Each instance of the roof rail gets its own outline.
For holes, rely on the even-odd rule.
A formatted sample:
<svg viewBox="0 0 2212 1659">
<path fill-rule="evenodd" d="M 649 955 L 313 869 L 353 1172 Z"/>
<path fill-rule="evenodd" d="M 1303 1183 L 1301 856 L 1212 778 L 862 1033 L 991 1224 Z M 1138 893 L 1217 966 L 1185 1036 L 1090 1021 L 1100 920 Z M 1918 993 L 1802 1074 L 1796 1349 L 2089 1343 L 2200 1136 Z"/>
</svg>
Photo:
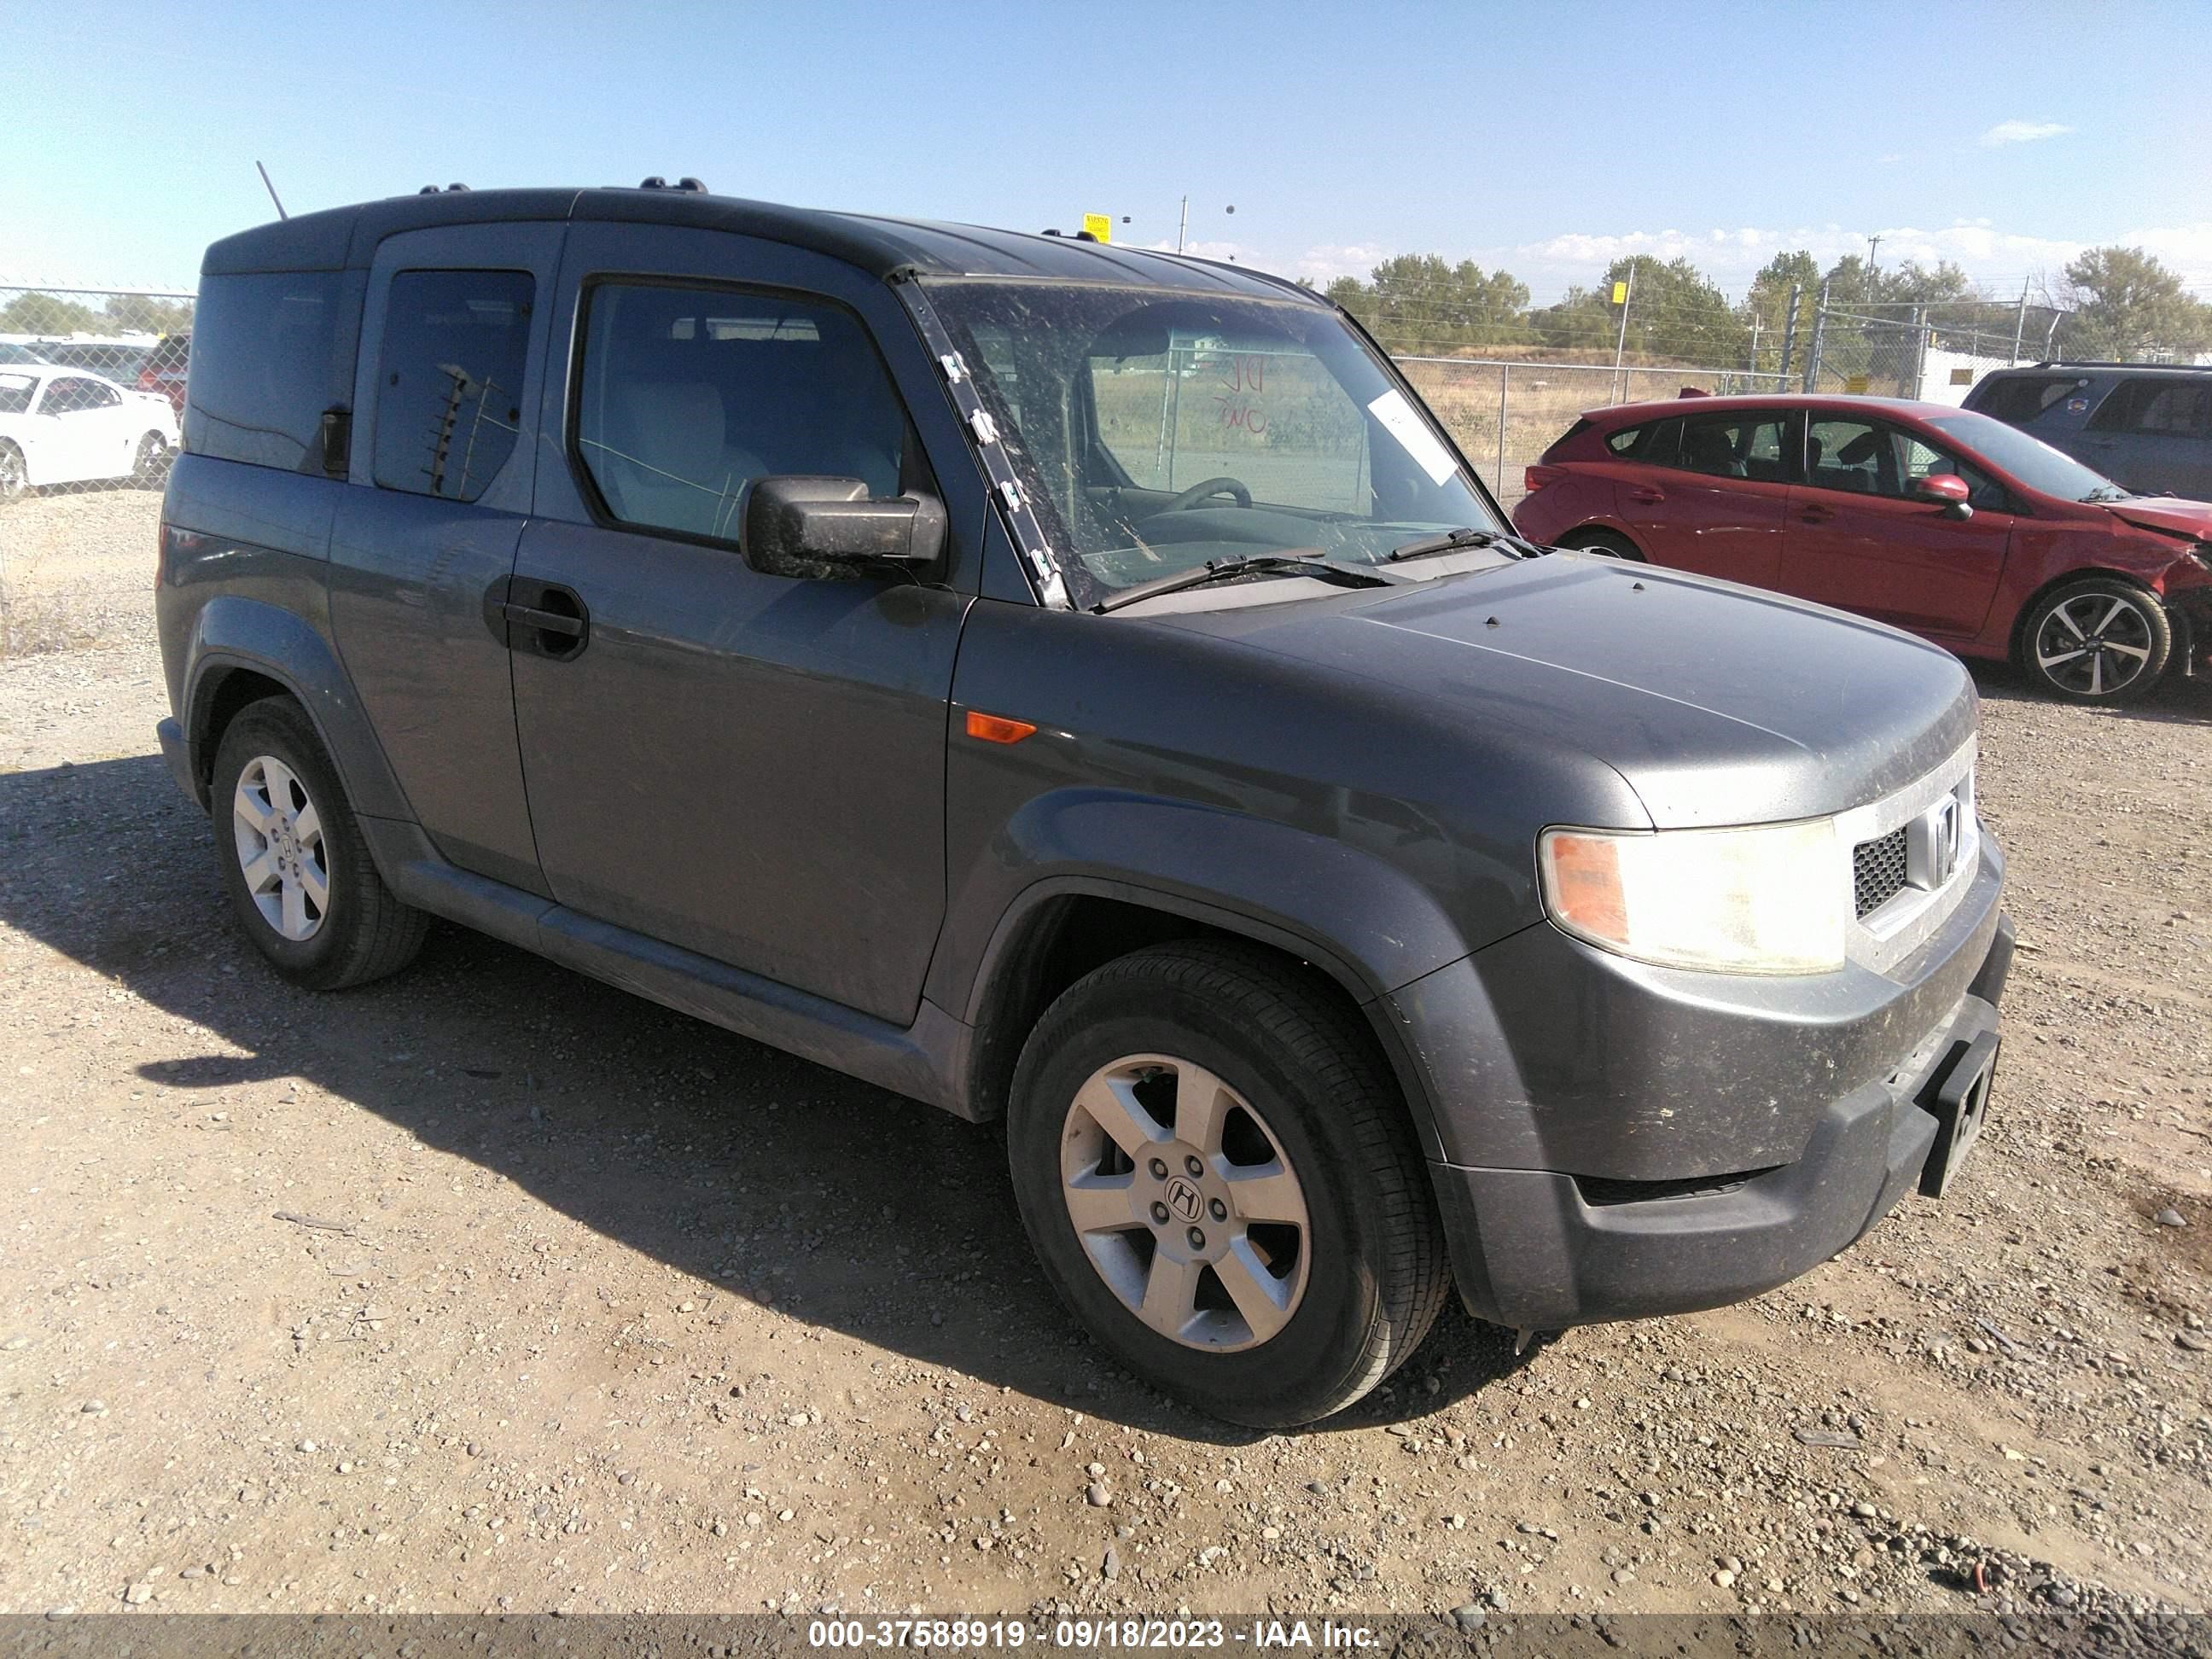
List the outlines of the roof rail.
<svg viewBox="0 0 2212 1659">
<path fill-rule="evenodd" d="M 2032 367 L 2050 369 L 2086 368 L 2119 368 L 2137 371 L 2151 371 L 2164 370 L 2212 372 L 2212 365 L 2185 362 L 2161 362 L 2117 360 L 2053 359 L 2039 362 Z"/>
</svg>

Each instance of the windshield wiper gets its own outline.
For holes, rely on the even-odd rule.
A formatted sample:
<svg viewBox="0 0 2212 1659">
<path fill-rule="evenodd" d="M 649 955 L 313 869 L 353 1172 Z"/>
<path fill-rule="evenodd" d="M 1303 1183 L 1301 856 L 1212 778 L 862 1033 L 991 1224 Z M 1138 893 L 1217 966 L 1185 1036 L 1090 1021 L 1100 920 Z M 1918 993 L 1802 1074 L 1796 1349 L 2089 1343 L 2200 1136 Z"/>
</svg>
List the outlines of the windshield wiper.
<svg viewBox="0 0 2212 1659">
<path fill-rule="evenodd" d="M 1514 535 L 1469 526 L 1463 526 L 1404 544 L 1385 555 L 1382 562 L 1387 563 L 1468 549 L 1492 548 L 1516 560 L 1542 556 L 1550 550 Z"/>
<path fill-rule="evenodd" d="M 2098 486 L 2077 500 L 2084 503 L 2098 503 L 2131 499 L 2132 493 L 2121 487 L 2108 484 Z"/>
<path fill-rule="evenodd" d="M 1390 586 L 1395 581 L 1369 570 L 1331 562 L 1316 555 L 1269 554 L 1210 561 L 1200 566 L 1141 583 L 1121 592 L 1091 607 L 1095 614 L 1104 614 L 1145 599 L 1249 574 L 1294 570 L 1353 585 Z"/>
</svg>

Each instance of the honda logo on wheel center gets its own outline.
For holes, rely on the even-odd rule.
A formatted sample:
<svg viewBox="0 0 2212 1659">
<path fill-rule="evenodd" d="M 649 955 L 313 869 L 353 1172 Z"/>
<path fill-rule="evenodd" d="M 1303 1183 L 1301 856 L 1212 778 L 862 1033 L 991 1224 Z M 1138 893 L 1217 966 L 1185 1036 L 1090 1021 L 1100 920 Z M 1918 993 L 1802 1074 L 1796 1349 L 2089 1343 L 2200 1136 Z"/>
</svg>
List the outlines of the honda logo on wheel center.
<svg viewBox="0 0 2212 1659">
<path fill-rule="evenodd" d="M 1164 1200 L 1173 1211 L 1186 1221 L 1195 1221 L 1200 1214 L 1203 1205 L 1202 1196 L 1197 1187 L 1186 1178 L 1179 1176 L 1169 1182 L 1164 1192 Z"/>
</svg>

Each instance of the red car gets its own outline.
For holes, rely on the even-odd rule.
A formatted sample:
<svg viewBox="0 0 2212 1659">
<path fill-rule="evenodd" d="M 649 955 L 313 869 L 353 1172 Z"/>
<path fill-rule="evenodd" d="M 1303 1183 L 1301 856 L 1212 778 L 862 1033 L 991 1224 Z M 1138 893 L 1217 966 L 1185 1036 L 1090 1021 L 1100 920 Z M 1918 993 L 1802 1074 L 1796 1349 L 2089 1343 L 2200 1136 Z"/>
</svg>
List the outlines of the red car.
<svg viewBox="0 0 2212 1659">
<path fill-rule="evenodd" d="M 190 333 L 164 335 L 140 368 L 137 380 L 139 390 L 167 396 L 180 422 L 183 417 L 189 354 Z"/>
<path fill-rule="evenodd" d="M 2198 653 L 2212 653 L 2212 504 L 2131 494 L 2069 456 L 1999 421 L 1943 405 L 1871 398 L 1868 397 L 1691 398 L 1601 409 L 1585 415 L 1526 472 L 1528 494 L 1513 513 L 1517 528 L 1532 538 L 1703 573 L 1858 612 L 1923 635 L 1966 656 L 2012 659 L 2049 690 L 2075 702 L 2119 702 L 2147 690 L 2174 661 L 2193 672 Z"/>
</svg>

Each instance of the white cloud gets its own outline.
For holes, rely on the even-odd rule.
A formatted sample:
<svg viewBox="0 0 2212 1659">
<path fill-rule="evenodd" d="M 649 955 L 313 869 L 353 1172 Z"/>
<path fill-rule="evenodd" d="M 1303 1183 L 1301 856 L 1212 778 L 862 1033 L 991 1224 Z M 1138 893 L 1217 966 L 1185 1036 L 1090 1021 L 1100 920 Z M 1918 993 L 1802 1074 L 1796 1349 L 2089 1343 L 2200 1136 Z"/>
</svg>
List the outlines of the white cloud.
<svg viewBox="0 0 2212 1659">
<path fill-rule="evenodd" d="M 2075 130 L 2069 125 L 2051 122 L 2038 123 L 2017 119 L 1999 122 L 1981 134 L 1978 142 L 1983 147 L 1997 147 L 2010 144 L 2029 143 L 2069 134 Z"/>
<path fill-rule="evenodd" d="M 1354 244 L 1347 245 L 1316 245 L 1290 264 L 1291 275 L 1310 278 L 1322 287 L 1341 276 L 1365 277 L 1375 267 L 1391 257 L 1395 250 L 1377 244 Z"/>
</svg>

